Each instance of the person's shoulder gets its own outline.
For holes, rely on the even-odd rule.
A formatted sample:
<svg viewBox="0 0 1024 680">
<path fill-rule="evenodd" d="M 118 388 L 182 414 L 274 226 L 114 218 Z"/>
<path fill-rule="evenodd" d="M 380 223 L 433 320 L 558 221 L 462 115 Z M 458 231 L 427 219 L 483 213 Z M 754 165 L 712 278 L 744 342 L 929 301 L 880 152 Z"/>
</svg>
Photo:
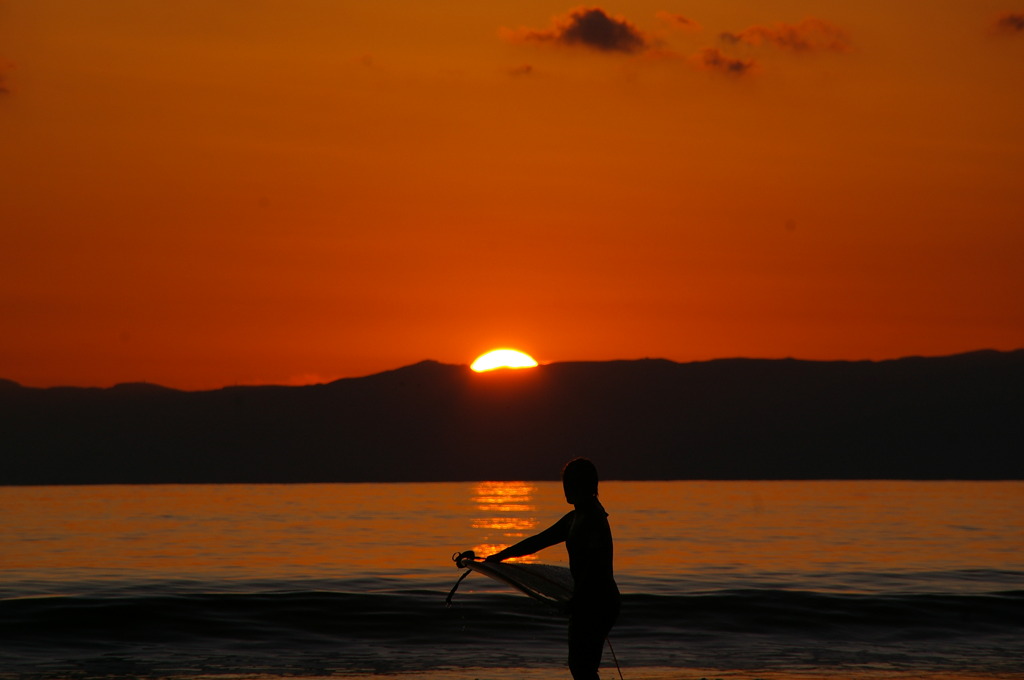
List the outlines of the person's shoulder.
<svg viewBox="0 0 1024 680">
<path fill-rule="evenodd" d="M 595 498 L 594 502 L 578 509 L 579 515 L 582 518 L 592 518 L 602 520 L 607 518 L 608 514 L 604 507 Z"/>
</svg>

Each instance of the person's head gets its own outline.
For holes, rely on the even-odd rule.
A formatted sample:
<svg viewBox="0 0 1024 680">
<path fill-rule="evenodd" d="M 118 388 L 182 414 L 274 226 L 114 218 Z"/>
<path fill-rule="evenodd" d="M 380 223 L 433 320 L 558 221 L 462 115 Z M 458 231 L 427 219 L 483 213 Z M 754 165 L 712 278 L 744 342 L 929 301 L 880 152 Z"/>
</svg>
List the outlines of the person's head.
<svg viewBox="0 0 1024 680">
<path fill-rule="evenodd" d="M 562 481 L 566 499 L 569 504 L 576 504 L 598 495 L 598 475 L 596 467 L 588 458 L 575 458 L 565 465 L 562 471 Z"/>
</svg>

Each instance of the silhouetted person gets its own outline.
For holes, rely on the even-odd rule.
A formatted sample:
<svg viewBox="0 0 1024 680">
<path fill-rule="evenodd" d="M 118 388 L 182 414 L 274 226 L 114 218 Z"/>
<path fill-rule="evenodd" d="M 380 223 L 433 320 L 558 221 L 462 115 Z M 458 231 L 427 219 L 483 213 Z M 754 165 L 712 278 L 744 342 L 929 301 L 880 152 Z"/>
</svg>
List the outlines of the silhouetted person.
<svg viewBox="0 0 1024 680">
<path fill-rule="evenodd" d="M 562 479 L 566 500 L 575 508 L 548 529 L 486 558 L 487 561 L 497 561 L 529 554 L 565 541 L 575 588 L 569 604 L 568 664 L 574 680 L 597 680 L 605 640 L 620 612 L 620 597 L 613 573 L 613 542 L 607 514 L 598 499 L 598 475 L 595 465 L 585 457 L 571 460 L 562 470 Z"/>
</svg>

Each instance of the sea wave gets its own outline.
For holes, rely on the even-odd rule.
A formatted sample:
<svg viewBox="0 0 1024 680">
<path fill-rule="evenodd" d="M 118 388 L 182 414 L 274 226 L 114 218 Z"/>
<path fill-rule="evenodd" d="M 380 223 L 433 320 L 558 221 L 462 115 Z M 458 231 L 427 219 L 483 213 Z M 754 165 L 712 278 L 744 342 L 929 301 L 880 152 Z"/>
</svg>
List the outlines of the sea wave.
<svg viewBox="0 0 1024 680">
<path fill-rule="evenodd" d="M 270 590 L 105 595 L 53 595 L 0 599 L 0 666 L 23 678 L 47 668 L 46 677 L 89 677 L 91 666 L 118 675 L 102 663 L 131 656 L 134 676 L 164 676 L 169 668 L 269 670 L 333 672 L 425 670 L 434 667 L 496 664 L 559 665 L 563 658 L 564 619 L 538 603 L 514 594 L 472 591 L 457 593 L 452 608 L 444 608 L 445 591 L 430 589 L 376 591 Z M 816 648 L 815 664 L 823 664 L 820 650 L 831 650 L 842 663 L 850 663 L 850 654 L 882 654 L 889 661 L 927 655 L 931 662 L 959 667 L 1003 663 L 1024 656 L 1024 590 L 962 595 L 948 593 L 893 595 L 829 594 L 752 588 L 677 595 L 628 593 L 613 637 L 631 663 L 644 665 L 721 664 L 765 663 L 755 655 L 773 655 L 777 664 Z M 934 653 L 939 640 L 948 658 Z M 999 649 L 999 654 L 985 656 L 985 649 Z"/>
<path fill-rule="evenodd" d="M 525 626 L 543 625 L 560 618 L 557 613 L 519 596 L 500 593 L 469 593 L 456 595 L 451 611 L 444 608 L 445 593 L 428 589 L 369 593 L 308 591 L 292 592 L 204 593 L 102 597 L 73 595 L 0 599 L 0 636 L 7 643 L 15 640 L 51 642 L 62 637 L 90 644 L 98 640 L 125 639 L 172 640 L 212 637 L 258 639 L 263 636 L 300 642 L 318 638 L 400 636 L 409 641 L 436 641 L 439 626 L 456 617 L 474 619 L 474 628 L 482 634 L 509 633 Z M 626 594 L 618 630 L 646 636 L 695 629 L 728 633 L 784 633 L 826 635 L 839 630 L 844 636 L 861 629 L 873 632 L 897 628 L 904 635 L 984 634 L 1006 630 L 1024 631 L 1024 591 L 1009 591 L 978 595 L 936 594 L 881 595 L 849 595 L 777 590 L 733 590 L 684 595 Z"/>
<path fill-rule="evenodd" d="M 932 594 L 878 595 L 829 594 L 795 591 L 767 590 L 734 590 L 683 596 L 635 595 L 629 598 L 628 623 L 639 635 L 696 629 L 727 633 L 788 633 L 821 637 L 835 635 L 847 637 L 861 633 L 875 637 L 886 631 L 894 631 L 901 637 L 915 636 L 926 637 L 1024 630 L 1024 591 L 1009 591 L 978 595 Z"/>
</svg>

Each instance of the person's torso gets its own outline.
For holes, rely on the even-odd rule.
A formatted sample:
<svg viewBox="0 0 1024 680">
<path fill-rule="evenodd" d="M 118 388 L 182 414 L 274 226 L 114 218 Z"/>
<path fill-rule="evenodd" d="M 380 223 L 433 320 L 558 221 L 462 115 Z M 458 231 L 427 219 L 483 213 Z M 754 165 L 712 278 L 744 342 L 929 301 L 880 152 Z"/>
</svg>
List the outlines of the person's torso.
<svg viewBox="0 0 1024 680">
<path fill-rule="evenodd" d="M 574 580 L 574 596 L 585 595 L 606 595 L 617 594 L 613 566 L 613 541 L 607 514 L 596 499 L 591 507 L 574 510 L 566 542 L 567 551 L 569 555 L 570 567 Z"/>
</svg>

